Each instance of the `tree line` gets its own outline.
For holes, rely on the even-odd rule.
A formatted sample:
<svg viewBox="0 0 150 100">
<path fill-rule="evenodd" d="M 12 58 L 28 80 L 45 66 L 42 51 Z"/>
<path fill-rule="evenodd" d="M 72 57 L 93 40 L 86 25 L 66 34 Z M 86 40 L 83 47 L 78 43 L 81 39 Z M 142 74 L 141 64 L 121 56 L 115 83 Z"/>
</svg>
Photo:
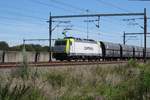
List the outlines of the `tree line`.
<svg viewBox="0 0 150 100">
<path fill-rule="evenodd" d="M 4 41 L 0 41 L 0 50 L 13 51 L 21 51 L 23 49 L 24 45 L 23 44 L 19 45 L 13 46 L 10 47 L 8 43 Z M 42 46 L 38 44 L 25 44 L 25 47 L 27 51 L 40 51 L 38 52 L 43 51 L 49 51 L 49 47 L 47 46 Z"/>
</svg>

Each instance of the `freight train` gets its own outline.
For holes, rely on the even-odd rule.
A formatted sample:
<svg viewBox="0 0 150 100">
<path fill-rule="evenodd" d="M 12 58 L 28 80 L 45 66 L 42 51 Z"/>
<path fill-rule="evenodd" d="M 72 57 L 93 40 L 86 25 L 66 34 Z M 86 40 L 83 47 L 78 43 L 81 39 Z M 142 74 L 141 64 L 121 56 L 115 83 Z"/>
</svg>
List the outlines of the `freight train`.
<svg viewBox="0 0 150 100">
<path fill-rule="evenodd" d="M 114 43 L 101 41 L 97 41 L 88 39 L 83 39 L 71 37 L 66 37 L 63 39 L 59 39 L 55 41 L 53 52 L 53 57 L 57 60 L 63 61 L 64 60 L 115 60 L 122 59 L 120 60 L 129 59 L 143 59 L 144 55 L 144 48 L 142 47 L 126 45 Z M 150 58 L 150 48 L 147 48 L 146 51 L 146 57 L 149 58 Z"/>
<path fill-rule="evenodd" d="M 120 44 L 107 42 L 101 41 L 96 41 L 88 39 L 83 39 L 70 37 L 66 37 L 66 38 L 56 40 L 54 45 L 53 50 L 52 57 L 53 55 L 53 61 L 58 60 L 62 61 L 65 60 L 71 61 L 72 60 L 81 60 L 79 61 L 87 60 L 91 61 L 91 60 L 95 61 L 96 60 L 119 60 L 138 59 L 143 59 L 144 55 L 144 52 L 143 47 L 133 46 Z M 6 51 L 0 50 L 0 64 L 3 63 L 12 63 L 23 62 L 23 53 L 20 51 Z M 26 53 L 27 61 L 30 62 L 48 62 L 49 60 L 49 52 L 35 52 L 27 51 Z M 146 57 L 149 58 L 150 58 L 150 48 L 147 48 L 146 53 Z"/>
</svg>

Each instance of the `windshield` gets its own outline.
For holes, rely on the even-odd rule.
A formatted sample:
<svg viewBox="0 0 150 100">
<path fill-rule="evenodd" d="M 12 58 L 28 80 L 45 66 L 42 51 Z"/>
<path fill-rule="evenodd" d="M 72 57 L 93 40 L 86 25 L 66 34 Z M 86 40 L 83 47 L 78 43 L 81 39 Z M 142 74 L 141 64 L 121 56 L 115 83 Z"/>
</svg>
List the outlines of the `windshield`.
<svg viewBox="0 0 150 100">
<path fill-rule="evenodd" d="M 66 45 L 66 40 L 62 40 L 64 41 L 57 41 L 56 40 L 55 45 L 59 46 L 57 45 Z"/>
</svg>

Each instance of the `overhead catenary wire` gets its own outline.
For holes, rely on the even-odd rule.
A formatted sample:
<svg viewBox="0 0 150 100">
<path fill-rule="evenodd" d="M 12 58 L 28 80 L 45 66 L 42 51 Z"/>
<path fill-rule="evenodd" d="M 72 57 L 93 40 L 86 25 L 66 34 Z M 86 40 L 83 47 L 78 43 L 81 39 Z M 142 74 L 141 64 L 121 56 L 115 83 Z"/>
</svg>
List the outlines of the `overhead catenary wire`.
<svg viewBox="0 0 150 100">
<path fill-rule="evenodd" d="M 78 26 L 74 27 L 76 28 L 72 28 L 72 30 L 78 31 L 82 33 L 87 33 L 85 32 L 87 31 L 83 30 L 80 29 L 84 27 L 80 26 L 76 27 Z M 107 33 L 106 35 L 106 32 L 100 32 L 100 33 L 101 35 L 109 37 L 112 37 L 117 38 L 115 37 L 119 35 L 112 35 L 111 35 Z M 91 34 L 92 29 L 94 32 L 94 29 L 90 28 L 89 34 L 90 32 Z M 96 32 L 99 33 L 98 31 Z M 95 31 L 94 33 L 96 33 Z M 99 34 L 97 34 L 95 34 L 97 35 Z M 92 31 L 92 33 L 93 33 L 93 32 Z M 104 33 L 105 33 L 105 34 L 104 35 Z"/>
<path fill-rule="evenodd" d="M 98 32 L 101 31 L 97 28 L 94 29 L 93 27 L 89 27 L 89 31 L 90 31 L 95 32 L 93 31 Z M 84 27 L 80 25 L 76 25 L 76 27 L 80 28 L 84 28 Z M 109 33 L 109 36 L 117 36 L 119 35 L 115 34 L 110 35 Z M 108 33 L 107 32 L 103 32 L 106 33 L 108 36 Z M 85 30 L 84 32 L 86 32 Z M 88 32 L 90 33 L 92 32 Z"/>
<path fill-rule="evenodd" d="M 99 34 L 95 32 L 96 34 L 94 35 L 100 35 L 106 37 L 110 39 L 114 39 L 119 38 L 113 35 L 107 35 L 109 34 L 105 35 L 107 34 L 101 34 L 104 32 L 100 32 L 100 34 Z M 79 32 L 83 33 L 87 32 L 78 28 L 73 28 L 71 29 Z"/>
<path fill-rule="evenodd" d="M 82 32 L 86 33 L 86 31 L 85 30 L 81 30 L 81 28 L 84 29 L 85 27 L 77 24 L 77 25 L 74 26 L 74 24 L 72 28 L 71 26 L 72 30 L 80 30 L 80 32 L 84 33 Z M 92 33 L 96 31 L 98 31 L 96 32 L 100 31 L 97 27 L 96 30 L 92 27 L 89 27 L 89 33 L 91 33 L 92 31 Z M 108 35 L 107 33 L 107 36 L 111 36 L 109 37 L 114 36 L 119 36 L 117 35 Z M 65 27 L 64 25 L 63 27 Z"/>
</svg>

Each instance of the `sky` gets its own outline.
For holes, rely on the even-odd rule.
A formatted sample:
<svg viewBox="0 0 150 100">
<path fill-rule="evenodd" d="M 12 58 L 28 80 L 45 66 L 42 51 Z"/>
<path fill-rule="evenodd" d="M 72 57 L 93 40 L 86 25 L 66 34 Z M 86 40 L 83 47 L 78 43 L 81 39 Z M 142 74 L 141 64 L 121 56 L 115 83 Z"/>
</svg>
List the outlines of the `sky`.
<svg viewBox="0 0 150 100">
<path fill-rule="evenodd" d="M 67 15 L 91 14 L 100 13 L 100 14 L 107 13 L 143 13 L 145 8 L 147 8 L 147 17 L 150 17 L 150 1 L 135 1 L 127 0 L 1 0 L 0 3 L 0 41 L 4 41 L 8 42 L 10 46 L 22 44 L 23 39 L 48 39 L 48 22 L 49 16 L 51 11 L 52 16 Z M 126 16 L 127 17 L 100 17 L 99 22 L 97 17 L 81 18 L 56 19 L 54 19 L 53 26 L 54 30 L 52 35 L 52 39 L 63 38 L 62 32 L 67 28 L 67 36 L 71 36 L 81 38 L 87 38 L 87 32 L 89 39 L 100 41 L 105 41 L 117 43 L 123 43 L 123 37 L 122 37 L 124 32 L 130 33 L 143 32 L 142 25 L 143 27 L 143 20 L 139 19 L 126 21 L 128 19 L 139 18 L 143 18 L 143 16 L 134 16 L 130 17 Z M 143 46 L 143 35 L 135 35 L 131 37 L 127 37 L 127 44 L 132 45 Z M 48 45 L 48 41 L 33 41 L 31 42 L 27 41 L 27 43 L 34 43 L 44 45 Z M 149 41 L 150 37 L 148 37 L 147 42 L 147 46 L 150 47 L 150 43 Z M 69 21 L 69 23 L 60 23 L 60 21 Z M 150 31 L 149 29 L 150 25 L 148 19 L 148 32 Z M 87 22 L 88 19 L 92 22 Z M 98 24 L 100 27 L 96 27 Z"/>
</svg>

